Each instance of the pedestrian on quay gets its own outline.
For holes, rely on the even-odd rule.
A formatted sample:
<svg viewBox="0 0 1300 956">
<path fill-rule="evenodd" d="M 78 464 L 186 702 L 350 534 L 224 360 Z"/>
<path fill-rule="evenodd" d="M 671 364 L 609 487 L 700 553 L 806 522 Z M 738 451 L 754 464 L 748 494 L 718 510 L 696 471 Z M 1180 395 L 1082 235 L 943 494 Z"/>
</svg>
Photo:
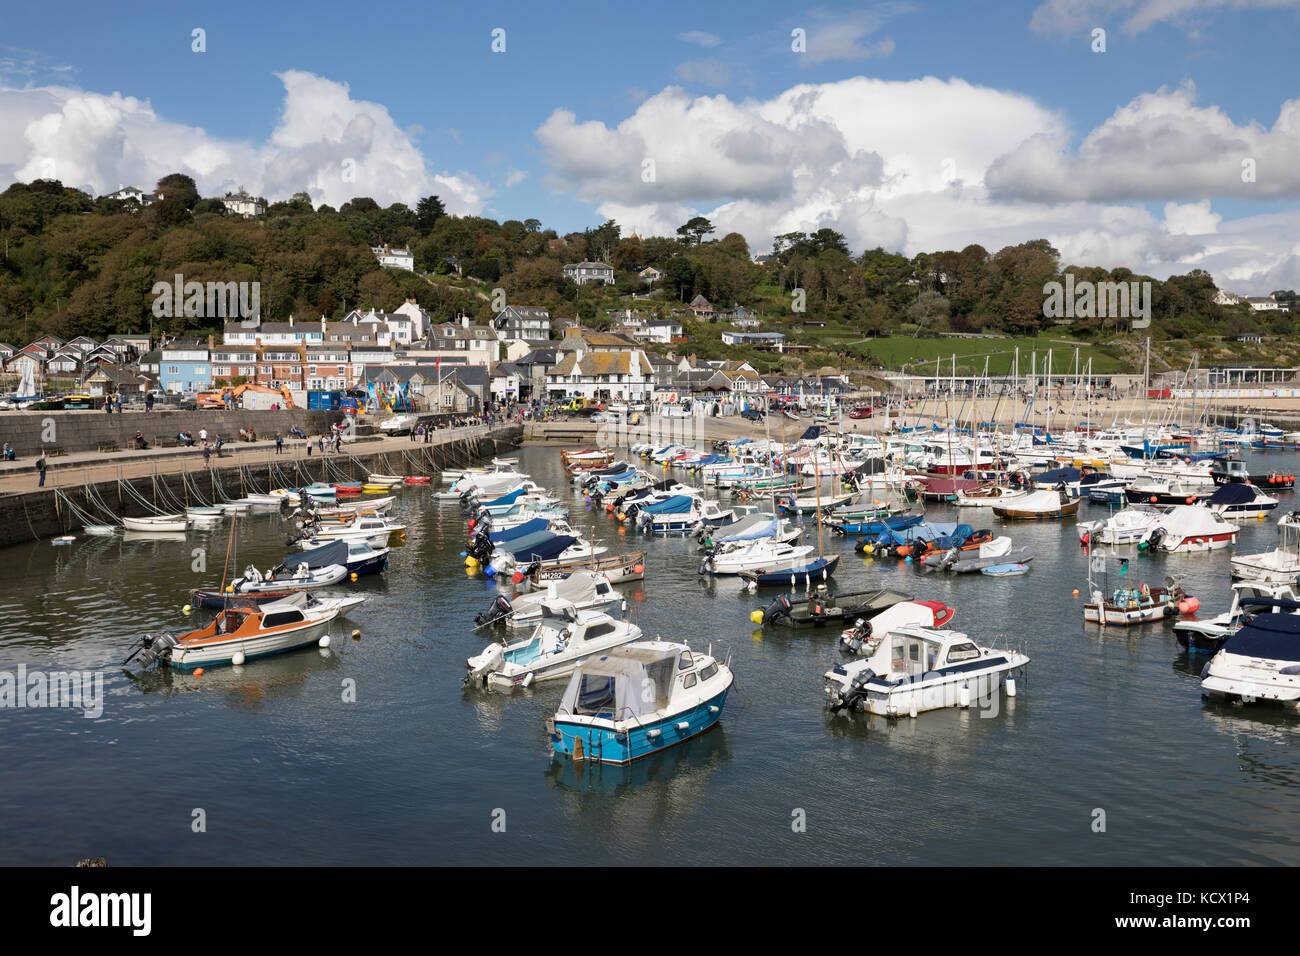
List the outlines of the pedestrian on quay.
<svg viewBox="0 0 1300 956">
<path fill-rule="evenodd" d="M 45 485 L 47 461 L 43 453 L 38 459 L 36 463 L 36 466 L 39 472 L 39 480 L 38 487 L 42 487 Z"/>
<path fill-rule="evenodd" d="M 105 413 L 111 415 L 112 411 L 112 407 L 110 399 L 106 396 L 104 399 L 103 406 Z"/>
<path fill-rule="evenodd" d="M 202 450 L 205 466 L 210 464 L 210 458 L 211 450 L 206 440 L 202 443 Z"/>
<path fill-rule="evenodd" d="M 313 444 L 309 436 L 306 441 L 306 453 L 307 457 L 311 457 L 312 453 Z"/>
<path fill-rule="evenodd" d="M 153 407 L 154 400 L 152 392 L 146 392 L 145 401 L 145 408 L 146 412 L 151 412 Z"/>
<path fill-rule="evenodd" d="M 282 453 L 284 440 L 282 434 L 277 431 L 275 435 L 275 442 L 276 454 L 278 455 Z"/>
<path fill-rule="evenodd" d="M 199 439 L 206 444 L 208 440 L 208 434 L 205 427 L 200 429 L 199 435 Z"/>
<path fill-rule="evenodd" d="M 120 415 L 122 412 L 122 404 L 120 394 L 119 394 L 114 397 L 114 401 L 115 409 L 116 413 Z"/>
</svg>

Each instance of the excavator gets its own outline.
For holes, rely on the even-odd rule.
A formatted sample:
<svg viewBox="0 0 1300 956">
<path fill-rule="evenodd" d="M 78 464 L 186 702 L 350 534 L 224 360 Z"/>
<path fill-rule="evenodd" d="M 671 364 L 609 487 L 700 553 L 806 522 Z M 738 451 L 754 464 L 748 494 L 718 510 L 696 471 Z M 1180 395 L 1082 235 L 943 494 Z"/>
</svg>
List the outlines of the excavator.
<svg viewBox="0 0 1300 956">
<path fill-rule="evenodd" d="M 242 407 L 242 398 L 247 391 L 257 395 L 274 396 L 282 408 L 289 409 L 295 408 L 290 389 L 286 386 L 274 387 L 250 383 L 236 386 L 227 386 L 211 391 L 199 393 L 196 398 L 196 406 L 200 409 L 221 409 L 226 407 L 227 399 L 237 407 Z"/>
</svg>

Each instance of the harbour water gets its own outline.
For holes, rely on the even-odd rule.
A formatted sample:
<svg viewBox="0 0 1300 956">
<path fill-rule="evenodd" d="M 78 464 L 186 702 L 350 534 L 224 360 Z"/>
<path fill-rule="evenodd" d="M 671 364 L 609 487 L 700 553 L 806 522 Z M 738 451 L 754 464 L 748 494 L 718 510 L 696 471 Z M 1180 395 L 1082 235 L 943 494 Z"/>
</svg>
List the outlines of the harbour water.
<svg viewBox="0 0 1300 956">
<path fill-rule="evenodd" d="M 847 552 L 834 581 L 839 591 L 889 587 L 956 607 L 954 626 L 984 644 L 1009 644 L 1033 658 L 1015 700 L 1000 699 L 996 713 L 953 709 L 897 721 L 826 713 L 820 675 L 836 660 L 835 630 L 755 629 L 747 616 L 778 593 L 743 594 L 736 579 L 700 577 L 695 541 L 622 532 L 567 491 L 556 448 L 526 448 L 519 468 L 572 499 L 573 522 L 613 549 L 649 548 L 645 581 L 626 587 L 630 616 L 647 634 L 729 649 L 738 681 L 718 728 L 663 755 L 620 770 L 552 762 L 544 720 L 554 712 L 564 681 L 508 695 L 461 688 L 465 658 L 489 642 L 471 621 L 498 594 L 497 585 L 463 568 L 464 518 L 456 503 L 440 504 L 427 488 L 406 488 L 394 511 L 409 532 L 384 575 L 359 581 L 369 600 L 335 628 L 333 644 L 193 676 L 170 672 L 135 682 L 117 668 L 134 636 L 192 624 L 181 612 L 189 588 L 220 583 L 229 527 L 176 540 L 80 539 L 65 548 L 42 542 L 3 550 L 7 584 L 0 598 L 0 670 L 102 671 L 103 715 L 48 708 L 0 709 L 0 864 L 64 865 L 103 855 L 110 864 L 708 864 L 1294 864 L 1300 861 L 1300 720 L 1283 712 L 1203 703 L 1198 676 L 1205 658 L 1182 655 L 1168 623 L 1118 631 L 1083 625 L 1088 560 L 1070 522 L 1001 526 L 991 515 L 962 512 L 960 520 L 996 529 L 1035 551 L 1031 574 L 1021 577 L 950 576 L 852 555 L 852 540 L 825 536 L 826 550 Z M 1228 551 L 1183 556 L 1135 555 L 1128 576 L 1155 584 L 1175 573 L 1208 617 L 1229 605 Z M 254 515 L 237 526 L 235 565 L 269 566 L 284 556 L 285 521 Z M 1238 551 L 1272 548 L 1276 519 L 1296 503 L 1288 492 L 1272 519 L 1244 521 Z M 1300 455 L 1258 455 L 1272 468 L 1300 471 Z M 955 508 L 930 506 L 932 519 L 954 520 Z M 1080 518 L 1104 516 L 1106 508 L 1085 503 Z"/>
</svg>

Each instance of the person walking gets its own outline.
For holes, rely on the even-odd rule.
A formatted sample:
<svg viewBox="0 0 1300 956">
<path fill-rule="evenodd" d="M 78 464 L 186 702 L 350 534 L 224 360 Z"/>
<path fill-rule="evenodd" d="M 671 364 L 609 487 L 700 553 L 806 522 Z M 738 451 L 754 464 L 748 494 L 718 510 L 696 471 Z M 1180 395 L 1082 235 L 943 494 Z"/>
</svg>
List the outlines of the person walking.
<svg viewBox="0 0 1300 956">
<path fill-rule="evenodd" d="M 284 440 L 282 434 L 277 431 L 275 435 L 275 442 L 276 454 L 278 455 L 282 453 Z"/>
<path fill-rule="evenodd" d="M 208 439 L 208 434 L 205 427 L 200 429 L 199 437 L 200 441 L 206 443 Z"/>
<path fill-rule="evenodd" d="M 42 487 L 45 486 L 47 462 L 43 453 L 38 459 L 36 463 L 36 466 L 39 472 L 39 478 L 38 487 Z"/>
<path fill-rule="evenodd" d="M 122 412 L 122 404 L 120 394 L 116 394 L 114 398 L 114 402 L 115 408 L 116 413 L 120 415 Z"/>
<path fill-rule="evenodd" d="M 146 412 L 151 412 L 153 407 L 154 400 L 152 392 L 146 392 L 145 401 L 145 408 Z"/>
<path fill-rule="evenodd" d="M 112 411 L 112 407 L 110 399 L 106 396 L 103 403 L 103 408 L 106 414 L 111 415 Z"/>
<path fill-rule="evenodd" d="M 211 450 L 205 439 L 202 445 L 202 450 L 205 466 L 210 465 L 210 458 Z"/>
</svg>

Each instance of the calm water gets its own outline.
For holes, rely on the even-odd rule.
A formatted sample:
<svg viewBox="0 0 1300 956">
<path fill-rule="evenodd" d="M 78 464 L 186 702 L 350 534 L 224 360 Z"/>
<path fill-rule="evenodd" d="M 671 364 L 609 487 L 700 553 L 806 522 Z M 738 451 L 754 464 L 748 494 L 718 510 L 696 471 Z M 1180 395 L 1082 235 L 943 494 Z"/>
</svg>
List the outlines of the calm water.
<svg viewBox="0 0 1300 956">
<path fill-rule="evenodd" d="M 1022 646 L 1033 659 L 1018 696 L 991 719 L 952 709 L 902 721 L 827 715 L 821 704 L 821 673 L 838 658 L 832 631 L 754 630 L 747 614 L 771 597 L 742 595 L 735 581 L 701 579 L 693 540 L 650 540 L 646 581 L 627 587 L 632 617 L 648 635 L 729 646 L 738 680 L 719 728 L 627 771 L 551 764 L 543 720 L 555 710 L 564 681 L 508 696 L 462 690 L 463 660 L 488 640 L 471 632 L 473 616 L 488 605 L 497 587 L 462 568 L 463 518 L 456 504 L 439 505 L 426 490 L 408 489 L 395 512 L 409 532 L 382 579 L 361 579 L 370 599 L 337 628 L 331 650 L 310 649 L 247 665 L 135 684 L 115 668 L 136 633 L 183 627 L 186 590 L 219 583 L 228 532 L 193 534 L 184 542 L 81 538 L 69 548 L 38 544 L 4 550 L 8 584 L 0 601 L 0 669 L 104 669 L 106 710 L 97 721 L 60 710 L 0 710 L 0 864 L 66 864 L 87 856 L 106 856 L 110 864 L 609 863 L 1223 864 L 1300 862 L 1300 721 L 1280 713 L 1209 705 L 1199 695 L 1200 658 L 1186 659 L 1166 624 L 1124 631 L 1085 628 L 1074 587 L 1086 594 L 1086 558 L 1070 525 L 1014 525 L 1007 532 L 1038 555 L 1026 577 L 943 576 L 852 556 L 851 541 L 827 537 L 827 548 L 849 551 L 835 580 L 842 591 L 887 586 L 956 606 L 955 624 L 982 642 Z M 1176 572 L 1210 615 L 1228 606 L 1228 554 L 1140 557 L 1130 572 L 1154 583 Z M 281 519 L 260 516 L 240 523 L 237 561 L 266 567 L 284 554 Z M 520 466 L 554 489 L 564 483 L 556 449 L 527 449 Z M 586 511 L 575 497 L 573 517 L 615 548 L 646 540 Z M 1242 549 L 1273 546 L 1276 519 L 1243 522 Z M 1273 467 L 1300 471 L 1300 457 L 1260 455 Z M 210 547 L 207 574 L 192 572 L 193 548 Z M 1093 808 L 1105 809 L 1107 833 L 1092 833 Z M 190 829 L 195 808 L 206 812 L 206 834 Z M 796 807 L 806 812 L 806 833 L 791 830 Z M 931 507 L 931 518 L 951 521 L 954 509 Z M 342 701 L 346 680 L 355 681 L 355 703 Z M 1106 513 L 1085 502 L 1084 518 Z"/>
</svg>

